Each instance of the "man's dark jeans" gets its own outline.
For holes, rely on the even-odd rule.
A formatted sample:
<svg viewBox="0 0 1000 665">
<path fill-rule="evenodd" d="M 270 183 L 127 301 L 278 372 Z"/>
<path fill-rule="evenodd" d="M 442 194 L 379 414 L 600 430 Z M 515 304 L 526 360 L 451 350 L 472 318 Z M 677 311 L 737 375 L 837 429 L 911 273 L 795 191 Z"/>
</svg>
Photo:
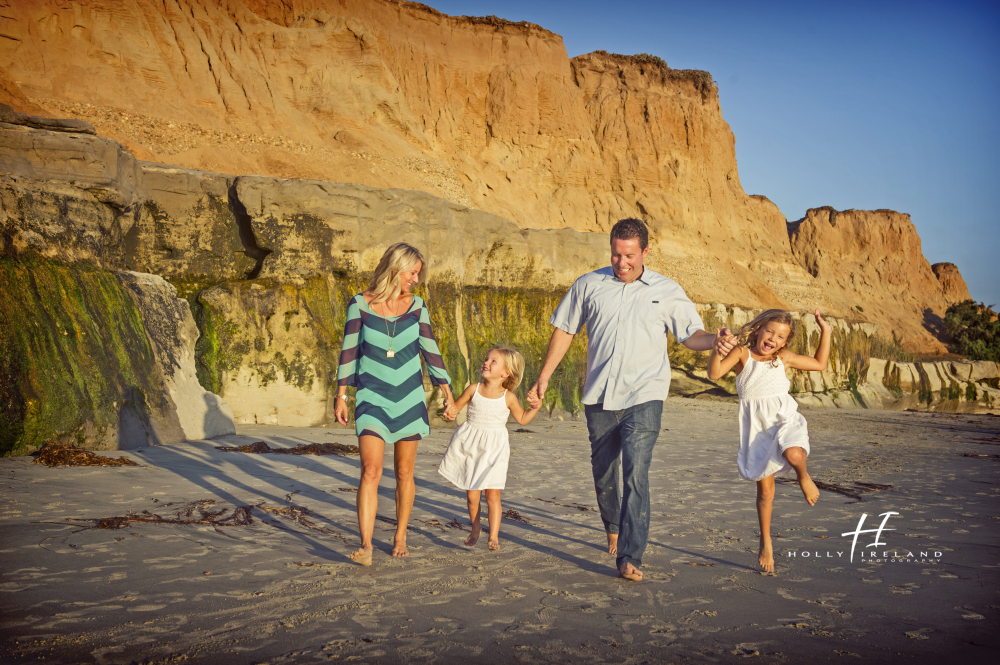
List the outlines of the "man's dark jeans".
<svg viewBox="0 0 1000 665">
<path fill-rule="evenodd" d="M 585 406 L 591 449 L 592 469 L 600 512 L 607 533 L 619 534 L 617 562 L 619 569 L 626 562 L 639 566 L 648 541 L 650 518 L 650 499 L 648 473 L 654 445 L 659 435 L 663 405 L 663 401 L 651 401 L 616 411 L 605 411 L 602 404 Z M 619 454 L 622 460 L 621 470 L 624 475 L 623 493 L 619 499 Z"/>
</svg>

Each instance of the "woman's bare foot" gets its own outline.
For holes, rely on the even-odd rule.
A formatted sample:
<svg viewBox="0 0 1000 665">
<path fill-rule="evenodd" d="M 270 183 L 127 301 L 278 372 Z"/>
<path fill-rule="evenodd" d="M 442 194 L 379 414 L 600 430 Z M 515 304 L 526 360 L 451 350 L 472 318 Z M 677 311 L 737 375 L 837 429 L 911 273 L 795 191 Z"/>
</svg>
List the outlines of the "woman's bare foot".
<svg viewBox="0 0 1000 665">
<path fill-rule="evenodd" d="M 488 549 L 491 551 L 499 551 L 500 547 L 498 539 L 488 539 Z"/>
<path fill-rule="evenodd" d="M 774 572 L 774 562 L 772 545 L 770 541 L 764 542 L 762 541 L 760 546 L 759 555 L 759 564 L 762 570 L 769 573 Z"/>
<path fill-rule="evenodd" d="M 350 557 L 354 562 L 364 566 L 370 566 L 372 563 L 372 558 L 373 550 L 371 546 L 366 547 L 362 547 L 351 553 Z"/>
<path fill-rule="evenodd" d="M 393 557 L 407 557 L 409 554 L 404 535 L 402 538 L 397 535 L 394 539 L 392 554 Z"/>
<path fill-rule="evenodd" d="M 806 501 L 812 506 L 816 503 L 819 497 L 819 490 L 808 474 L 803 474 L 799 476 L 798 481 Z"/>
<path fill-rule="evenodd" d="M 619 569 L 620 577 L 633 581 L 641 581 L 643 578 L 643 573 L 630 563 L 624 563 Z"/>
<path fill-rule="evenodd" d="M 608 547 L 608 554 L 617 554 L 617 548 L 618 534 L 607 533 Z"/>
<path fill-rule="evenodd" d="M 476 545 L 481 534 L 481 523 L 478 521 L 472 525 L 472 532 L 464 542 L 464 545 L 468 547 L 472 547 Z"/>
</svg>

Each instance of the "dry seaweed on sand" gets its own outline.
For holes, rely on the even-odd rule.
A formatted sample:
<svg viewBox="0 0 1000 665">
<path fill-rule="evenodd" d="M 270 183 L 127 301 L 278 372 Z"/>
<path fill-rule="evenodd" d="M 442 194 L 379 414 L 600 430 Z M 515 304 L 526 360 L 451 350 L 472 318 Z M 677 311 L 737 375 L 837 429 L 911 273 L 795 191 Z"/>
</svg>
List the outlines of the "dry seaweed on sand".
<svg viewBox="0 0 1000 665">
<path fill-rule="evenodd" d="M 864 502 L 863 494 L 872 492 L 885 491 L 892 489 L 892 485 L 884 484 L 868 483 L 859 481 L 855 481 L 851 483 L 854 487 L 846 487 L 814 479 L 814 483 L 818 489 L 839 493 L 853 499 L 857 502 Z M 782 479 L 776 479 L 776 482 L 788 484 L 798 484 L 796 480 L 786 478 Z"/>
<path fill-rule="evenodd" d="M 211 498 L 187 504 L 177 509 L 172 517 L 163 517 L 146 510 L 136 513 L 129 511 L 127 515 L 102 518 L 67 518 L 67 521 L 84 522 L 95 522 L 92 528 L 111 529 L 120 529 L 128 527 L 133 523 L 184 524 L 197 524 L 217 526 L 253 526 L 252 510 L 253 506 L 239 506 L 231 511 L 226 507 L 217 507 L 217 502 Z"/>
<path fill-rule="evenodd" d="M 313 518 L 325 519 L 302 506 L 291 504 L 289 494 L 285 500 L 290 502 L 284 507 L 274 507 L 262 503 L 231 508 L 219 505 L 213 498 L 192 502 L 177 508 L 172 516 L 165 517 L 147 510 L 136 513 L 129 511 L 127 515 L 102 518 L 67 518 L 67 521 L 82 522 L 93 522 L 94 526 L 88 528 L 113 529 L 120 529 L 128 527 L 133 523 L 173 524 L 180 525 L 194 524 L 217 526 L 250 526 L 254 524 L 252 513 L 254 508 L 289 520 L 310 530 L 346 540 L 346 536 L 340 532 L 328 527 L 317 524 Z M 265 523 L 283 528 L 280 524 L 264 520 Z"/>
<path fill-rule="evenodd" d="M 292 521 L 310 530 L 340 538 L 347 542 L 345 535 L 329 527 L 317 525 L 312 519 L 314 517 L 322 517 L 313 513 L 308 509 L 304 507 L 289 503 L 286 507 L 279 508 L 260 503 L 252 506 L 266 512 L 283 517 Z"/>
<path fill-rule="evenodd" d="M 271 448 L 266 442 L 258 441 L 251 444 L 243 444 L 237 447 L 217 446 L 216 449 L 225 452 L 237 452 L 257 454 L 282 454 L 305 455 L 359 455 L 360 451 L 357 446 L 335 443 L 319 443 L 301 444 L 291 448 Z"/>
<path fill-rule="evenodd" d="M 49 441 L 39 449 L 33 463 L 45 464 L 50 467 L 61 466 L 139 466 L 136 462 L 125 457 L 112 458 L 100 455 L 88 450 L 75 447 L 67 443 L 55 441 Z"/>
<path fill-rule="evenodd" d="M 527 518 L 520 515 L 515 509 L 509 509 L 503 514 L 506 519 L 517 521 L 525 524 L 534 526 L 532 522 Z"/>
</svg>

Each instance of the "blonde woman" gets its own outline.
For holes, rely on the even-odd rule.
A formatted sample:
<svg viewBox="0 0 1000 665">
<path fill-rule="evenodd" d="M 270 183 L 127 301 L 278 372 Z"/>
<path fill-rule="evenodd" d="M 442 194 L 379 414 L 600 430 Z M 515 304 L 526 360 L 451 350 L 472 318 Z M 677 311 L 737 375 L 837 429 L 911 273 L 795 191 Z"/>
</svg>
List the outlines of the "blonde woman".
<svg viewBox="0 0 1000 665">
<path fill-rule="evenodd" d="M 471 547 L 476 544 L 481 534 L 481 494 L 485 490 L 489 513 L 489 551 L 499 551 L 499 528 L 502 514 L 501 491 L 505 486 L 510 454 L 508 434 L 505 425 L 510 414 L 521 425 L 527 425 L 538 412 L 542 401 L 536 400 L 530 403 L 530 409 L 525 411 L 513 392 L 522 380 L 525 366 L 523 356 L 512 348 L 496 347 L 489 351 L 481 367 L 481 383 L 470 385 L 451 408 L 448 417 L 452 418 L 468 403 L 468 420 L 454 432 L 448 448 L 439 466 L 439 473 L 458 487 L 467 491 L 467 501 L 472 531 L 464 545 Z"/>
<path fill-rule="evenodd" d="M 426 276 L 426 261 L 418 250 L 406 243 L 396 243 L 386 250 L 377 266 L 368 289 L 351 299 L 348 308 L 338 375 L 338 391 L 335 410 L 337 421 L 344 425 L 348 423 L 347 386 L 354 385 L 357 389 L 354 415 L 361 456 L 361 476 L 357 494 L 357 503 L 361 548 L 351 554 L 352 560 L 364 566 L 372 565 L 372 540 L 378 503 L 378 487 L 381 480 L 385 443 L 394 444 L 395 497 L 397 525 L 392 551 L 394 557 L 409 556 L 406 544 L 407 527 L 415 496 L 413 474 L 417 444 L 430 432 L 419 355 L 423 355 L 432 382 L 443 391 L 446 409 L 454 405 L 449 378 L 432 333 L 428 310 L 423 300 L 409 292 Z"/>
</svg>

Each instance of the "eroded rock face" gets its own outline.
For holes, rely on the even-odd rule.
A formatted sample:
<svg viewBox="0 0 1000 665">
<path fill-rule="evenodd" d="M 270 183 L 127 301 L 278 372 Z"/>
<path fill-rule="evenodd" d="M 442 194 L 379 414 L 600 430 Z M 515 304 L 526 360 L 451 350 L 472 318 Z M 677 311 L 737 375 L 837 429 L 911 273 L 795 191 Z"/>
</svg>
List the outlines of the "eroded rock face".
<svg viewBox="0 0 1000 665">
<path fill-rule="evenodd" d="M 137 308 L 163 379 L 163 383 L 175 411 L 177 420 L 183 435 L 181 439 L 203 439 L 235 433 L 232 408 L 216 394 L 207 391 L 199 384 L 195 359 L 195 346 L 200 334 L 186 301 L 177 297 L 177 289 L 157 275 L 124 271 L 116 273 L 119 281 L 127 290 Z"/>
<path fill-rule="evenodd" d="M 937 278 L 943 291 L 946 302 L 950 305 L 971 299 L 966 283 L 962 277 L 958 268 L 954 263 L 947 262 L 933 264 L 931 267 L 934 274 Z"/>
<path fill-rule="evenodd" d="M 225 408 L 208 390 L 227 400 L 235 422 L 333 426 L 332 400 L 347 301 L 362 288 L 385 246 L 400 239 L 413 243 L 428 255 L 430 278 L 418 291 L 430 304 L 432 323 L 454 385 L 464 387 L 483 353 L 496 343 L 511 343 L 525 354 L 528 376 L 537 376 L 551 329 L 546 321 L 566 289 L 579 274 L 607 263 L 607 235 L 566 229 L 522 229 L 509 220 L 424 193 L 318 181 L 227 175 L 135 161 L 98 137 L 0 126 L 10 170 L 2 183 L 4 259 L 19 278 L 6 281 L 22 300 L 4 316 L 28 341 L 35 321 L 49 322 L 50 312 L 73 311 L 73 302 L 21 303 L 32 282 L 80 283 L 71 289 L 48 288 L 49 294 L 98 292 L 97 323 L 83 330 L 115 331 L 96 348 L 73 346 L 65 357 L 120 357 L 139 366 L 103 367 L 87 385 L 104 385 L 99 410 L 86 406 L 90 397 L 46 397 L 45 404 L 71 403 L 84 420 L 61 424 L 52 431 L 75 432 L 97 447 L 142 445 L 226 431 L 231 421 Z M 796 389 L 821 401 L 839 390 L 833 404 L 852 406 L 852 395 L 863 394 L 870 324 L 835 322 L 834 358 L 827 373 L 794 375 Z M 583 334 L 574 343 L 550 386 L 553 414 L 576 411 L 586 364 Z M 707 328 L 737 327 L 756 311 L 713 304 L 702 308 Z M 694 393 L 712 388 L 700 377 L 704 363 L 678 345 L 671 352 L 677 368 L 689 375 Z M 172 287 L 150 275 L 121 277 L 122 270 L 159 274 L 171 282 L 191 307 L 201 335 L 191 352 L 195 331 Z M 31 389 L 7 396 L 17 413 L 28 414 Z M 803 353 L 813 351 L 818 335 L 804 315 Z M 69 323 L 47 323 L 60 344 L 72 341 Z M 50 373 L 58 389 L 76 369 L 59 365 Z M 40 167 L 32 162 L 41 141 L 53 157 Z M 79 179 L 60 161 L 92 163 Z M 30 275 L 35 260 L 47 261 L 41 278 Z M 147 383 L 121 383 L 119 376 L 141 377 Z M 22 349 L 7 358 L 41 358 Z M 116 190 L 121 196 L 95 196 L 94 190 Z M 132 312 L 128 317 L 104 320 L 117 310 Z M 7 373 L 23 377 L 23 362 Z"/>
<path fill-rule="evenodd" d="M 750 308 L 775 306 L 806 312 L 819 305 L 834 316 L 856 317 L 859 305 L 887 333 L 897 329 L 911 350 L 936 351 L 941 299 L 927 287 L 923 256 L 910 245 L 903 260 L 891 255 L 892 243 L 880 243 L 863 252 L 886 276 L 868 275 L 868 285 L 852 283 L 853 268 L 836 277 L 831 264 L 817 280 L 801 266 L 818 267 L 821 235 L 803 229 L 794 253 L 779 210 L 763 196 L 748 196 L 740 185 L 732 133 L 722 116 L 717 91 L 708 72 L 670 70 L 663 61 L 597 52 L 569 59 L 560 37 L 536 25 L 445 15 L 421 4 L 391 0 L 309 0 L 158 3 L 146 0 L 99 8 L 87 0 L 70 5 L 54 0 L 27 0 L 8 7 L 5 29 L 12 38 L 0 53 L 0 86 L 19 110 L 75 117 L 93 123 L 101 134 L 120 140 L 139 159 L 216 172 L 355 183 L 378 189 L 423 190 L 460 208 L 497 215 L 521 230 L 564 229 L 605 233 L 620 217 L 635 216 L 648 221 L 654 238 L 650 266 L 678 281 L 695 300 Z M 169 264 L 188 275 L 232 275 L 280 267 L 281 260 L 260 263 L 267 240 L 255 248 L 242 241 L 243 263 L 228 262 L 232 237 L 218 238 L 218 227 L 172 234 L 173 213 L 151 211 L 136 222 L 150 225 L 157 240 L 153 246 L 128 237 L 130 251 L 149 251 L 145 265 Z M 156 199 L 205 220 L 217 205 L 232 209 L 231 194 L 206 177 Z M 214 248 L 195 265 L 181 266 L 193 246 Z M 899 302 L 898 279 L 917 278 L 909 295 Z"/>
<path fill-rule="evenodd" d="M 803 267 L 816 278 L 830 308 L 878 324 L 883 334 L 894 336 L 912 350 L 925 353 L 944 353 L 947 349 L 938 338 L 942 333 L 943 318 L 948 302 L 930 265 L 922 253 L 920 239 L 908 215 L 887 210 L 871 211 L 848 210 L 839 211 L 827 207 L 808 210 L 805 218 L 789 225 L 792 251 Z"/>
<path fill-rule="evenodd" d="M 168 6 L 137 0 L 128 8 L 72 12 L 53 1 L 37 0 L 12 7 L 9 29 L 22 43 L 1 62 L 32 98 L 54 111 L 93 121 L 102 134 L 120 139 L 138 157 L 195 169 L 357 183 L 375 187 L 426 191 L 463 207 L 493 213 L 524 229 L 566 229 L 606 232 L 616 220 L 630 215 L 648 220 L 653 230 L 654 268 L 677 279 L 697 300 L 809 309 L 818 302 L 818 291 L 791 255 L 779 210 L 765 199 L 746 196 L 738 180 L 732 132 L 722 118 L 715 86 L 706 72 L 678 72 L 663 65 L 597 53 L 568 60 L 561 37 L 538 26 L 446 16 L 421 4 L 383 0 L 197 3 Z"/>
</svg>

